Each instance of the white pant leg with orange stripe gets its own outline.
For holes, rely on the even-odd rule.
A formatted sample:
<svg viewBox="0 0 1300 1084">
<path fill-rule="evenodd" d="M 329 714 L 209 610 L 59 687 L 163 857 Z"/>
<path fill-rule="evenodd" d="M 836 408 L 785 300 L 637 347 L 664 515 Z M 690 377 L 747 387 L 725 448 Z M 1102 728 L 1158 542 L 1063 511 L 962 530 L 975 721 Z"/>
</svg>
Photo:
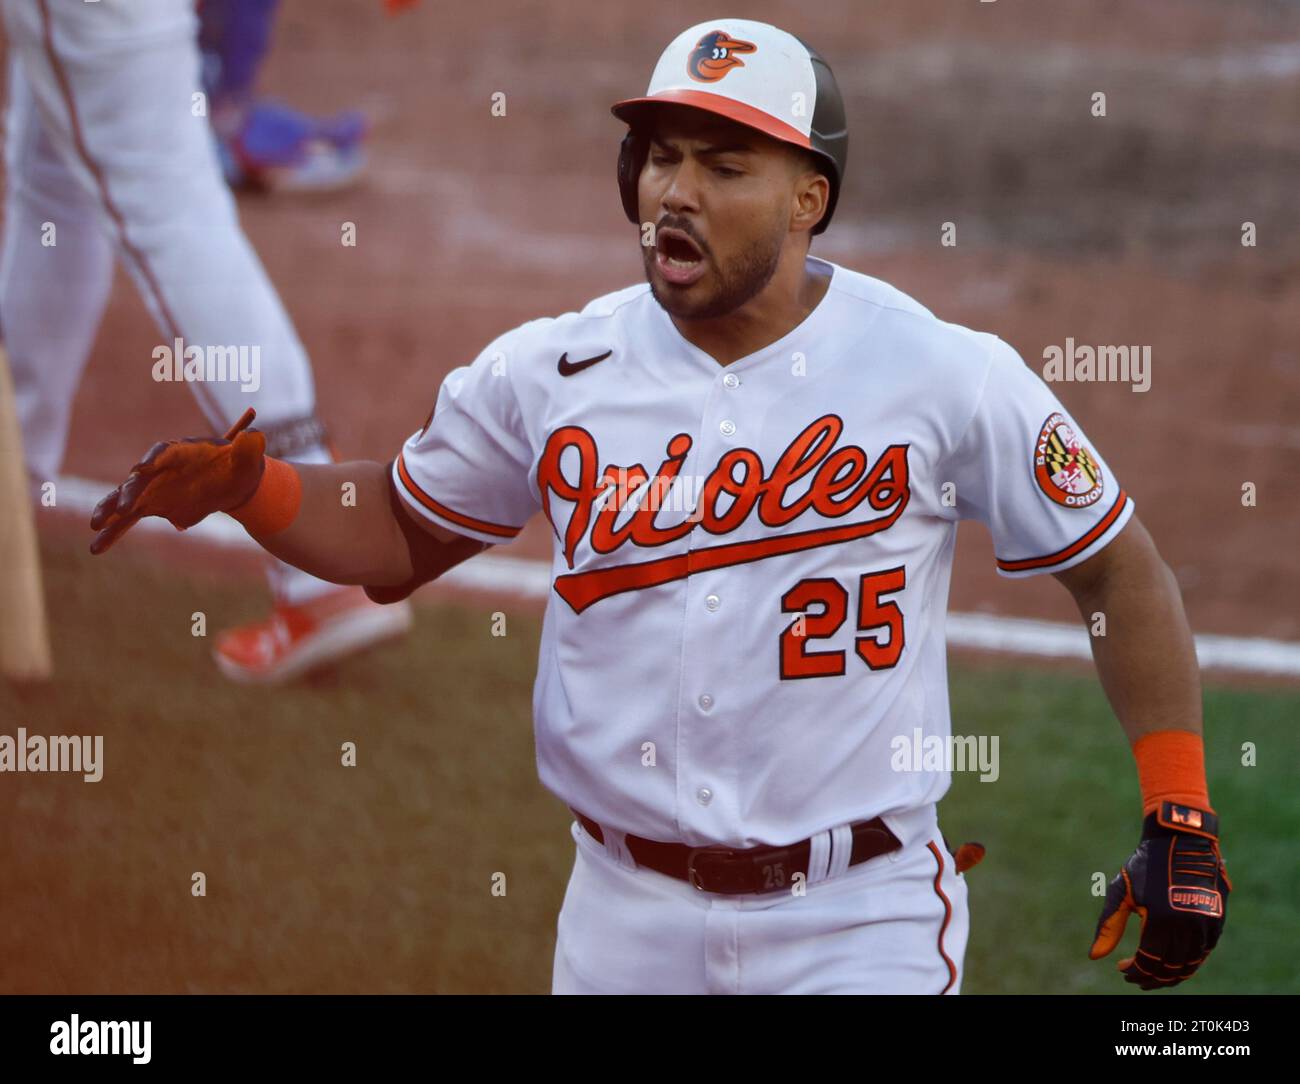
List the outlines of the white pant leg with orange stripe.
<svg viewBox="0 0 1300 1084">
<path fill-rule="evenodd" d="M 811 884 L 802 897 L 786 891 L 755 896 L 726 896 L 700 892 L 684 882 L 635 866 L 618 847 L 618 836 L 602 826 L 611 849 L 597 842 L 575 822 L 572 829 L 578 853 L 559 918 L 552 993 L 751 994 L 807 993 L 954 994 L 960 990 L 969 919 L 965 877 L 958 874 L 938 828 L 933 805 L 884 818 L 904 847 Z"/>
<path fill-rule="evenodd" d="M 200 86 L 194 0 L 2 0 L 11 71 L 8 140 L 7 216 L 0 275 L 0 319 L 13 370 L 19 417 L 33 477 L 48 481 L 61 465 L 75 388 L 103 310 L 112 274 L 106 252 L 114 250 L 132 276 L 169 349 L 178 337 L 187 346 L 260 348 L 259 387 L 238 379 L 188 385 L 214 432 L 222 432 L 251 405 L 257 408 L 260 426 L 314 414 L 314 380 L 305 350 L 258 258 L 241 229 L 234 201 L 221 173 L 204 111 L 193 108 Z M 114 358 L 122 402 L 149 388 L 156 359 L 148 355 Z M 333 588 L 286 566 L 272 577 L 281 595 L 295 602 Z M 330 453 L 318 446 L 292 458 L 326 463 Z M 54 245 L 42 243 L 47 222 L 55 226 Z"/>
</svg>

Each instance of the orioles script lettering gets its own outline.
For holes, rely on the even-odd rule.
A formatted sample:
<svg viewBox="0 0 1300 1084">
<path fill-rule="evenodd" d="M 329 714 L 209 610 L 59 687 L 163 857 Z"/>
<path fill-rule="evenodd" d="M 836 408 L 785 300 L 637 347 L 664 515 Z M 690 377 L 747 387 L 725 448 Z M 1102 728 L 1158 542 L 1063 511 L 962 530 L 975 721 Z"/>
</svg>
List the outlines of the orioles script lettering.
<svg viewBox="0 0 1300 1084">
<path fill-rule="evenodd" d="M 664 510 L 659 500 L 644 500 L 620 523 L 634 493 L 664 494 L 675 483 L 692 446 L 691 436 L 678 432 L 665 445 L 665 458 L 652 478 L 640 463 L 621 470 L 609 464 L 602 472 L 595 437 L 581 426 L 563 426 L 550 434 L 539 460 L 536 475 L 543 508 L 557 538 L 562 538 L 566 565 L 572 570 L 578 546 L 585 537 L 595 554 L 612 554 L 628 546 L 654 548 L 679 540 L 697 529 L 714 536 L 730 535 L 753 516 L 773 533 L 762 538 L 690 548 L 687 552 L 653 560 L 595 568 L 556 577 L 555 590 L 577 612 L 608 596 L 671 582 L 701 572 L 862 538 L 892 526 L 907 505 L 909 497 L 908 444 L 890 444 L 872 464 L 862 447 L 839 444 L 844 421 L 832 413 L 813 421 L 791 441 L 768 473 L 758 452 L 741 446 L 724 452 L 702 483 L 697 509 L 679 522 L 659 523 Z M 864 506 L 877 514 L 846 524 L 795 531 L 782 531 L 808 512 L 830 519 L 845 517 Z M 565 502 L 573 508 L 562 535 L 553 502 Z M 565 473 L 562 460 L 576 451 L 576 472 Z"/>
</svg>

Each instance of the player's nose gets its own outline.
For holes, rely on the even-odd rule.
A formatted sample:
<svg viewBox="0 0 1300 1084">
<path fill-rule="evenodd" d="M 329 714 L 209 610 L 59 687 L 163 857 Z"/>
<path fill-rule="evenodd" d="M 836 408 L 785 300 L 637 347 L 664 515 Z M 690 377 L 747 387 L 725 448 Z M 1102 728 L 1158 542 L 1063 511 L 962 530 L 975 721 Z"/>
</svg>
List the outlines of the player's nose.
<svg viewBox="0 0 1300 1084">
<path fill-rule="evenodd" d="M 663 210 L 676 215 L 691 212 L 698 212 L 700 208 L 700 178 L 698 165 L 689 158 L 685 158 L 672 169 L 666 188 L 661 195 L 661 206 Z"/>
</svg>

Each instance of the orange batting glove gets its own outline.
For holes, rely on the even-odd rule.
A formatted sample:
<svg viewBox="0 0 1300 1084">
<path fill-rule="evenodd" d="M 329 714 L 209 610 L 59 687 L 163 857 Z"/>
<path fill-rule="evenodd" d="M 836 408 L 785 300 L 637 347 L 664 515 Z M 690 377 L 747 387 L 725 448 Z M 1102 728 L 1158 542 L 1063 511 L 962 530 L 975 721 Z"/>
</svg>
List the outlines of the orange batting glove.
<svg viewBox="0 0 1300 1084">
<path fill-rule="evenodd" d="M 131 470 L 126 480 L 98 503 L 92 513 L 90 527 L 98 532 L 90 547 L 91 554 L 102 554 L 130 527 L 144 516 L 160 516 L 182 531 L 214 512 L 235 510 L 248 501 L 258 489 L 266 466 L 264 436 L 259 430 L 245 429 L 230 440 L 215 438 L 196 438 L 158 442 Z"/>
</svg>

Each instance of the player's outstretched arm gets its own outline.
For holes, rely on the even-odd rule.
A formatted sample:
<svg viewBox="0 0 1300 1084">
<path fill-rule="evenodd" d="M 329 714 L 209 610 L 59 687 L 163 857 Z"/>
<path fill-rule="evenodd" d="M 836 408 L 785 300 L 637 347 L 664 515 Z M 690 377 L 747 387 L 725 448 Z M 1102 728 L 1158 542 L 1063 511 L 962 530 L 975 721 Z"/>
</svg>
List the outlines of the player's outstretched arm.
<svg viewBox="0 0 1300 1084">
<path fill-rule="evenodd" d="M 1173 986 L 1192 976 L 1217 943 L 1223 928 L 1231 885 L 1219 848 L 1218 816 L 1210 805 L 1204 767 L 1200 682 L 1194 644 L 1175 579 L 1135 515 L 1117 538 L 1091 559 L 1056 576 L 1072 593 L 1086 624 L 1095 632 L 1101 617 L 1105 635 L 1092 635 L 1093 654 L 1104 689 L 1132 745 L 1138 769 L 1144 817 L 1139 845 L 1110 884 L 1089 954 L 1099 960 L 1119 945 L 1130 913 L 1141 916 L 1142 928 L 1137 953 L 1118 962 L 1127 981 L 1148 990 Z"/>
<path fill-rule="evenodd" d="M 298 513 L 290 527 L 267 530 L 251 512 L 259 497 L 233 514 L 269 553 L 330 582 L 363 585 L 374 601 L 389 603 L 407 597 L 413 590 L 488 547 L 486 543 L 451 532 L 413 516 L 394 491 L 389 464 L 359 461 L 322 466 L 293 465 L 301 480 L 302 498 Z M 323 547 L 320 540 L 329 539 L 329 547 Z"/>
<path fill-rule="evenodd" d="M 91 527 L 98 532 L 91 546 L 92 553 L 103 553 L 140 518 L 159 515 L 183 531 L 216 511 L 225 511 L 242 523 L 254 539 L 275 556 L 329 582 L 370 586 L 382 601 L 393 601 L 485 548 L 484 544 L 432 526 L 418 527 L 391 497 L 387 467 L 370 461 L 320 465 L 292 464 L 264 456 L 264 435 L 248 429 L 230 440 L 192 439 L 157 443 L 133 468 L 125 481 L 101 501 L 92 514 Z"/>
</svg>

